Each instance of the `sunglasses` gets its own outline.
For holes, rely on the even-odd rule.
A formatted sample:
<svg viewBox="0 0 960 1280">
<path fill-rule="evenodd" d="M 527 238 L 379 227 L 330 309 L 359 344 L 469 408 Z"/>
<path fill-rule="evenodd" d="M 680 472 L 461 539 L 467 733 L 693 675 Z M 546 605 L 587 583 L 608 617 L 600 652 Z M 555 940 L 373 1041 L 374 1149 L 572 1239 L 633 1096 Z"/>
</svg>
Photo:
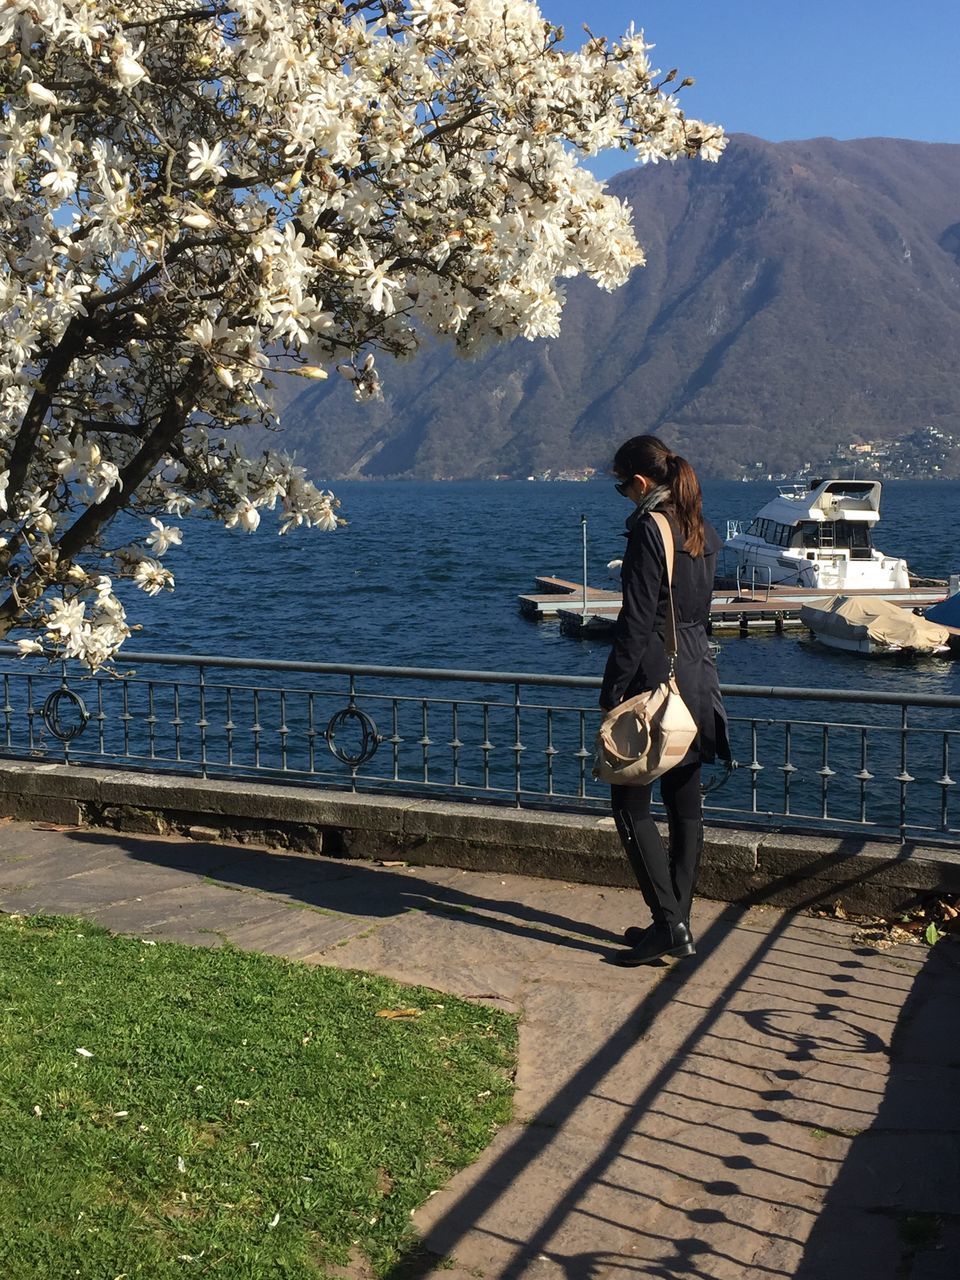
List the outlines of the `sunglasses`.
<svg viewBox="0 0 960 1280">
<path fill-rule="evenodd" d="M 627 496 L 627 491 L 630 487 L 632 483 L 632 480 L 616 482 L 614 486 L 617 492 L 622 496 Z"/>
</svg>

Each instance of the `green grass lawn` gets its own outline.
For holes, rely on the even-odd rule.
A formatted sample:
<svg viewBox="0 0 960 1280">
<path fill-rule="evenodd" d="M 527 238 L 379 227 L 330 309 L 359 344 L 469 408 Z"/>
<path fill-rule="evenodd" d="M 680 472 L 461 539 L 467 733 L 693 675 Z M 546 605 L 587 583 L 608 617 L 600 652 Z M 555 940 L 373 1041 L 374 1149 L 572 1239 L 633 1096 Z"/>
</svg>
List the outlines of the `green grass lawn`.
<svg viewBox="0 0 960 1280">
<path fill-rule="evenodd" d="M 354 972 L 303 966 L 226 947 L 207 949 L 121 938 L 76 919 L 0 917 L 0 1275 L 6 1280 L 220 1277 L 224 1280 L 316 1279 L 360 1250 L 378 1274 L 386 1271 L 411 1240 L 410 1211 L 480 1153 L 510 1114 L 517 1030 L 513 1019 L 496 1010 Z M 394 1009 L 417 1009 L 420 1016 L 394 1019 L 376 1015 Z"/>
</svg>

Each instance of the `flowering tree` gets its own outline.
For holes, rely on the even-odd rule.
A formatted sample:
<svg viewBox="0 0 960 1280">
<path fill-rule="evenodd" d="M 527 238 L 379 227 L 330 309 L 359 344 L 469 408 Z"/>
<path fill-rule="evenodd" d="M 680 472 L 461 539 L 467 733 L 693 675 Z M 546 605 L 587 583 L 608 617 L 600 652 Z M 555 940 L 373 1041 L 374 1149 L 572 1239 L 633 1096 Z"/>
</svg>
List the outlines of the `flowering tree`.
<svg viewBox="0 0 960 1280">
<path fill-rule="evenodd" d="M 361 398 L 378 393 L 375 353 L 410 356 L 424 334 L 447 335 L 466 352 L 496 340 L 557 334 L 563 294 L 557 280 L 584 273 L 611 290 L 643 259 L 624 204 L 607 195 L 577 158 L 611 146 L 634 150 L 642 160 L 721 153 L 721 130 L 685 119 L 666 77 L 652 70 L 643 37 L 631 31 L 618 44 L 592 37 L 575 53 L 527 0 L 25 0 L 0 0 L 0 564 L 7 583 L 0 599 L 0 636 L 17 626 L 38 633 L 19 647 L 80 657 L 95 668 L 130 634 L 114 581 L 127 576 L 149 595 L 174 586 L 162 556 L 183 534 L 170 520 L 194 511 L 253 531 L 263 509 L 280 509 L 280 533 L 299 525 L 337 527 L 336 501 L 281 452 L 246 456 L 227 428 L 271 423 L 270 371 L 321 379 L 337 367 Z M 120 546 L 107 541 L 110 521 L 123 509 L 139 516 L 145 533 Z"/>
</svg>

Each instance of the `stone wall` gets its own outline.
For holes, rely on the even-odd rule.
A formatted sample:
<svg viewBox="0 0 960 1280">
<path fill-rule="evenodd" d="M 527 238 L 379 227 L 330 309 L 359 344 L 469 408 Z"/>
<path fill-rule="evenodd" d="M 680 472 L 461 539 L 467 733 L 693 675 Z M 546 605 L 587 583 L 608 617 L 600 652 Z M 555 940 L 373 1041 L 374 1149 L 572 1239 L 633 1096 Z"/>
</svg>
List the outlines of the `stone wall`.
<svg viewBox="0 0 960 1280">
<path fill-rule="evenodd" d="M 406 861 L 410 863 L 507 872 L 593 884 L 630 885 L 633 880 L 610 817 L 529 810 L 393 795 L 366 795 L 275 783 L 198 779 L 101 768 L 0 760 L 0 814 L 26 821 L 43 821 L 199 840 L 224 839 L 272 847 L 345 858 Z M 848 912 L 885 914 L 910 906 L 933 892 L 960 894 L 960 855 L 951 849 L 869 841 L 859 836 L 833 837 L 787 834 L 772 828 L 739 829 L 708 827 L 698 891 L 704 896 L 733 902 L 822 908 L 840 902 Z"/>
</svg>

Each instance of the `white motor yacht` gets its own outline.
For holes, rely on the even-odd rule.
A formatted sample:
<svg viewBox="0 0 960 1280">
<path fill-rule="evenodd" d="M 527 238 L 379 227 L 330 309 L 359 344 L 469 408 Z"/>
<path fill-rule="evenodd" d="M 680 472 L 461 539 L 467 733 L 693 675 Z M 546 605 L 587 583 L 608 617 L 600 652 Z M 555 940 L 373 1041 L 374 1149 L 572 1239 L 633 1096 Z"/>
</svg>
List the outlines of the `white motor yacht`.
<svg viewBox="0 0 960 1280">
<path fill-rule="evenodd" d="M 911 586 L 906 560 L 885 555 L 872 547 L 871 532 L 879 519 L 881 486 L 878 481 L 830 479 L 780 487 L 777 497 L 764 506 L 745 530 L 739 522 L 729 521 L 725 547 L 735 561 L 738 586 L 757 589 L 776 584 L 837 591 L 883 591 L 907 589 Z"/>
</svg>

